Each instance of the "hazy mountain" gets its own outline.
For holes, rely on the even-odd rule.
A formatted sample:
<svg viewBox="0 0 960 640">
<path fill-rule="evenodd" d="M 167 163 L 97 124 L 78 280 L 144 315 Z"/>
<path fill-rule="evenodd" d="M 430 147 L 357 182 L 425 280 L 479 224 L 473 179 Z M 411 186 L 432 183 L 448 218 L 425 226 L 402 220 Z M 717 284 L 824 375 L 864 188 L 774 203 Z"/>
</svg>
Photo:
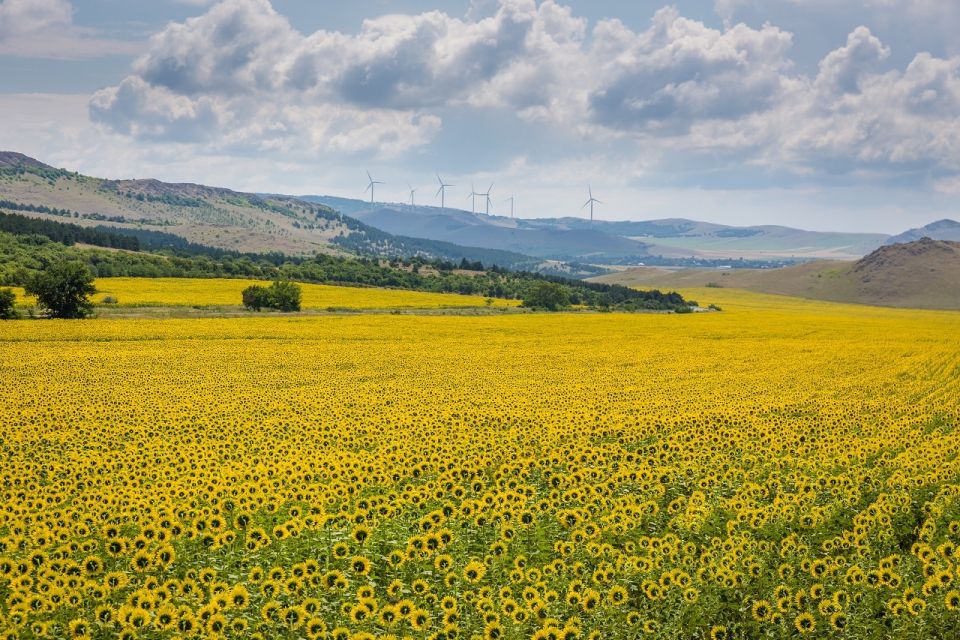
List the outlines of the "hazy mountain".
<svg viewBox="0 0 960 640">
<path fill-rule="evenodd" d="M 397 236 L 367 225 L 324 205 L 305 201 L 290 196 L 253 194 L 189 183 L 173 184 L 151 179 L 131 180 L 112 180 L 87 176 L 51 166 L 19 153 L 0 151 L 0 210 L 36 217 L 54 219 L 91 227 L 104 225 L 121 230 L 153 230 L 175 235 L 197 244 L 243 252 L 263 252 L 278 251 L 293 255 L 320 253 L 355 253 L 368 256 L 403 257 L 421 256 L 458 262 L 463 259 L 484 264 L 560 273 L 577 276 L 597 274 L 600 270 L 549 262 L 499 247 L 466 247 L 430 239 Z"/>
<path fill-rule="evenodd" d="M 890 237 L 885 244 L 891 244 L 909 242 L 917 240 L 926 237 L 937 240 L 960 241 L 960 222 L 949 219 L 942 219 L 920 228 L 912 229 L 898 235 Z"/>
<path fill-rule="evenodd" d="M 626 258 L 651 255 L 648 243 L 609 233 L 597 228 L 580 228 L 559 224 L 541 224 L 537 221 L 487 215 L 458 209 L 394 204 L 372 204 L 368 202 L 323 196 L 302 196 L 304 200 L 324 204 L 375 227 L 394 234 L 427 238 L 482 247 L 500 248 L 544 258 L 581 260 L 588 261 L 592 258 Z"/>
<path fill-rule="evenodd" d="M 637 268 L 598 277 L 595 281 L 635 286 L 682 288 L 716 286 L 745 289 L 760 292 L 834 301 L 897 307 L 944 309 L 960 309 L 960 243 L 925 238 L 913 242 L 883 246 L 857 261 L 818 261 L 777 269 L 704 270 L 700 269 L 671 270 L 652 268 Z"/>
<path fill-rule="evenodd" d="M 885 234 L 814 232 L 779 226 L 734 227 L 685 219 L 667 219 L 643 221 L 594 221 L 572 217 L 535 219 L 524 219 L 470 212 L 461 209 L 376 203 L 328 196 L 302 196 L 305 200 L 324 204 L 390 233 L 430 238 L 475 246 L 499 247 L 531 255 L 587 261 L 597 260 L 628 263 L 644 256 L 771 259 L 784 258 L 844 258 L 859 257 L 880 246 L 887 238 Z"/>
</svg>

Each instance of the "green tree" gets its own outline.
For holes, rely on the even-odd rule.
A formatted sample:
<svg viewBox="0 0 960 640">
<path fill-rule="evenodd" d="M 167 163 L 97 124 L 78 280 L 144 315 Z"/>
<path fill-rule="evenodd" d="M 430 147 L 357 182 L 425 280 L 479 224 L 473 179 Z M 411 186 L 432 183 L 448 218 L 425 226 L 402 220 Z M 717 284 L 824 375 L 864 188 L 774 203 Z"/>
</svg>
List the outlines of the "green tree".
<svg viewBox="0 0 960 640">
<path fill-rule="evenodd" d="M 285 312 L 300 311 L 301 307 L 301 287 L 293 282 L 279 280 L 270 285 L 269 292 L 270 307 Z"/>
<path fill-rule="evenodd" d="M 242 302 L 245 308 L 259 312 L 262 308 L 270 307 L 270 295 L 267 288 L 259 285 L 252 285 L 242 290 Z"/>
<path fill-rule="evenodd" d="M 83 263 L 72 261 L 63 261 L 52 265 L 32 278 L 25 287 L 27 293 L 36 296 L 40 305 L 45 308 L 50 317 L 74 319 L 87 317 L 93 309 L 93 305 L 89 298 L 96 290 L 93 284 L 94 279 L 88 268 Z"/>
<path fill-rule="evenodd" d="M 285 312 L 299 311 L 301 307 L 301 286 L 289 281 L 276 281 L 268 287 L 253 285 L 244 289 L 242 293 L 242 300 L 245 307 L 252 310 L 259 311 L 264 308 L 275 309 Z"/>
<path fill-rule="evenodd" d="M 19 317 L 19 315 L 15 308 L 15 301 L 16 297 L 12 289 L 7 288 L 5 289 L 0 289 L 0 320 L 13 319 Z"/>
<path fill-rule="evenodd" d="M 557 283 L 545 281 L 541 281 L 530 287 L 523 299 L 522 303 L 524 307 L 538 308 L 554 311 L 569 307 L 571 303 L 569 290 L 563 285 Z"/>
</svg>

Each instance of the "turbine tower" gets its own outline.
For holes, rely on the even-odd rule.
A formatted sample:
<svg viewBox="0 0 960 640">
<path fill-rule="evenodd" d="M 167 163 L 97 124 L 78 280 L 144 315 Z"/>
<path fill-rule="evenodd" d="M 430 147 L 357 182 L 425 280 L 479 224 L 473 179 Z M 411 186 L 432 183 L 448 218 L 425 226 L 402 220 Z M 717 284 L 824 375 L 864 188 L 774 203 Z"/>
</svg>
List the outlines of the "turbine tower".
<svg viewBox="0 0 960 640">
<path fill-rule="evenodd" d="M 588 185 L 588 189 L 589 197 L 588 201 L 581 207 L 581 210 L 589 205 L 590 207 L 590 220 L 592 224 L 594 217 L 594 204 L 602 204 L 602 202 L 594 198 L 592 194 L 592 189 L 590 185 Z"/>
<path fill-rule="evenodd" d="M 486 215 L 490 216 L 490 211 L 491 199 L 490 194 L 495 183 L 491 183 L 491 184 L 486 192 L 477 194 L 484 196 L 485 200 L 485 207 Z"/>
<path fill-rule="evenodd" d="M 474 184 L 475 183 L 471 182 L 471 191 L 467 198 L 471 200 L 471 213 L 475 213 L 475 200 L 476 196 L 483 195 L 475 191 Z"/>
<path fill-rule="evenodd" d="M 408 182 L 409 193 L 410 203 L 411 206 L 415 206 L 415 200 L 414 195 L 416 191 L 415 187 L 414 189 Z"/>
<path fill-rule="evenodd" d="M 515 198 L 513 194 L 507 198 L 503 201 L 508 201 L 512 204 L 510 209 L 511 213 L 511 218 L 514 218 L 514 202 Z"/>
<path fill-rule="evenodd" d="M 386 184 L 383 182 L 374 180 L 368 170 L 367 174 L 369 182 L 364 192 L 369 191 L 370 193 L 370 201 L 372 205 L 374 202 L 374 189 L 375 185 L 380 184 Z"/>
<path fill-rule="evenodd" d="M 437 175 L 438 182 L 439 184 L 439 188 L 436 195 L 439 195 L 441 198 L 441 209 L 444 209 L 445 203 L 445 189 L 448 187 L 454 186 L 456 185 L 444 183 L 438 173 Z"/>
</svg>

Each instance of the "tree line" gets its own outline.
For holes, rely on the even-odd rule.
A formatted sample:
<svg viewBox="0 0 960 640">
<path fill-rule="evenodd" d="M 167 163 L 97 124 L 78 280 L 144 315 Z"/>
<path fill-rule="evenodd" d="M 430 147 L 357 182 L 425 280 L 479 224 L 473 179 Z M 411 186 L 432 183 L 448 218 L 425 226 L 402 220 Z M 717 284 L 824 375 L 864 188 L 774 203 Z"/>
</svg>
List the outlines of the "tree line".
<svg viewBox="0 0 960 640">
<path fill-rule="evenodd" d="M 83 263 L 94 277 L 143 277 L 242 278 L 367 286 L 523 300 L 539 308 L 563 308 L 576 305 L 601 309 L 643 310 L 683 310 L 692 305 L 675 292 L 641 291 L 618 285 L 601 284 L 490 265 L 463 257 L 458 262 L 420 257 L 406 258 L 350 258 L 318 254 L 310 257 L 287 256 L 281 253 L 243 254 L 194 244 L 171 234 L 153 231 L 98 227 L 94 228 L 0 212 L 0 285 L 25 285 L 51 265 L 66 260 Z M 125 252 L 82 249 L 70 245 L 77 242 L 111 248 L 129 249 Z"/>
</svg>

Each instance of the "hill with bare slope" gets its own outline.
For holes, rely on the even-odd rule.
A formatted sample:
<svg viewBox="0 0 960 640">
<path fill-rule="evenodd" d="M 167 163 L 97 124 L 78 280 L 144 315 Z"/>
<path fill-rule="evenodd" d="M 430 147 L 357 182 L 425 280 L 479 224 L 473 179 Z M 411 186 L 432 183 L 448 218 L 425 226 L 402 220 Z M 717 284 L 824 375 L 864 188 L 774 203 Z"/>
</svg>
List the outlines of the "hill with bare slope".
<svg viewBox="0 0 960 640">
<path fill-rule="evenodd" d="M 172 184 L 150 179 L 111 180 L 87 176 L 51 166 L 19 153 L 0 151 L 0 208 L 22 214 L 67 221 L 84 226 L 109 225 L 120 228 L 157 230 L 177 235 L 197 244 L 244 252 L 281 251 L 292 254 L 333 253 L 340 252 L 330 244 L 334 238 L 350 232 L 338 214 L 328 207 L 284 197 L 265 197 L 195 184 Z"/>
<path fill-rule="evenodd" d="M 0 152 L 0 211 L 91 227 L 109 227 L 108 231 L 145 235 L 149 231 L 175 236 L 195 244 L 244 253 L 280 252 L 289 255 L 312 255 L 318 253 L 337 255 L 355 254 L 368 257 L 419 257 L 431 260 L 480 262 L 489 265 L 577 276 L 604 272 L 600 268 L 552 263 L 512 251 L 455 244 L 416 237 L 403 237 L 382 231 L 324 205 L 282 195 L 246 193 L 191 183 L 167 183 L 152 179 L 115 180 L 92 177 L 54 167 L 16 152 Z"/>
<path fill-rule="evenodd" d="M 895 307 L 942 309 L 960 309 L 960 243 L 924 238 L 918 241 L 881 247 L 858 261 L 817 261 L 779 269 L 671 270 L 652 268 L 631 269 L 595 278 L 596 281 L 638 287 L 667 287 L 676 288 L 714 286 L 744 289 L 759 292 L 833 301 Z"/>
</svg>

